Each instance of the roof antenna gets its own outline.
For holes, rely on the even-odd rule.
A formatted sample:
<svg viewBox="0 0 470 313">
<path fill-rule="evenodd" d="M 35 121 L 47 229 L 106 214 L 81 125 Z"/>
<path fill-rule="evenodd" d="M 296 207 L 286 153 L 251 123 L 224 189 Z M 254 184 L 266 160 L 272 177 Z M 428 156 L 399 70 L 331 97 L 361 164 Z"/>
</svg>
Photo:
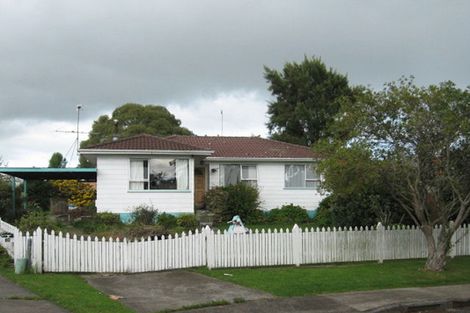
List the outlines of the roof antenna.
<svg viewBox="0 0 470 313">
<path fill-rule="evenodd" d="M 78 151 L 80 147 L 79 134 L 80 134 L 79 130 L 80 112 L 81 108 L 82 110 L 82 106 L 83 105 L 79 104 L 77 106 L 77 118 L 76 133 L 77 137 L 76 135 L 77 154 L 77 155 L 79 154 Z"/>
<path fill-rule="evenodd" d="M 220 111 L 221 115 L 221 136 L 223 136 L 223 110 Z"/>
</svg>

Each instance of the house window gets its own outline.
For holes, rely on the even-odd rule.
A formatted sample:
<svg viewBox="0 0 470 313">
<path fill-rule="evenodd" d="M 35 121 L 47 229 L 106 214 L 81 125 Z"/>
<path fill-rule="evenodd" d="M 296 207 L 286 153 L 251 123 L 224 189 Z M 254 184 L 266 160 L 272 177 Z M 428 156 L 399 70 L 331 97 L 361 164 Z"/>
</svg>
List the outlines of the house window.
<svg viewBox="0 0 470 313">
<path fill-rule="evenodd" d="M 257 182 L 257 169 L 255 165 L 226 164 L 222 164 L 220 172 L 220 180 L 223 186 L 227 186 L 236 184 L 242 182 L 250 185 L 256 188 Z"/>
<path fill-rule="evenodd" d="M 189 160 L 187 159 L 159 158 L 157 159 L 138 159 L 130 160 L 130 169 L 129 190 L 189 190 Z"/>
<path fill-rule="evenodd" d="M 314 164 L 289 164 L 285 166 L 285 188 L 319 188 L 320 178 L 315 169 Z"/>
</svg>

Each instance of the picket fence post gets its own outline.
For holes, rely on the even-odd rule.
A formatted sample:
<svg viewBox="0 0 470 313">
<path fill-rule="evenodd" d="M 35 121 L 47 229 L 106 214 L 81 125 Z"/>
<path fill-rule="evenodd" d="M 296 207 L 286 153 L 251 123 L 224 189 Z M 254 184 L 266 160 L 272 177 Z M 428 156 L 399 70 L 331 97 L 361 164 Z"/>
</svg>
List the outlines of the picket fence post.
<svg viewBox="0 0 470 313">
<path fill-rule="evenodd" d="M 43 267 L 43 241 L 42 230 L 39 226 L 35 232 L 33 232 L 32 243 L 31 264 L 32 268 L 35 273 L 42 273 Z"/>
<path fill-rule="evenodd" d="M 206 266 L 207 266 L 209 270 L 213 268 L 215 263 L 214 256 L 215 247 L 214 246 L 215 243 L 214 238 L 214 233 L 207 224 L 206 226 L 203 230 L 205 238 L 205 242 L 206 262 Z"/>
<path fill-rule="evenodd" d="M 300 266 L 300 265 L 302 261 L 302 232 L 301 230 L 297 224 L 296 223 L 293 227 L 292 232 L 292 244 L 293 262 L 296 266 Z"/>
<path fill-rule="evenodd" d="M 376 229 L 377 238 L 376 241 L 376 248 L 378 260 L 378 263 L 383 263 L 384 259 L 385 251 L 385 227 L 381 224 L 383 223 L 379 222 Z"/>
<path fill-rule="evenodd" d="M 22 232 L 18 230 L 17 229 L 14 233 L 14 247 L 13 245 L 14 253 L 14 263 L 16 267 L 16 265 L 18 261 L 22 256 L 21 257 L 21 252 L 23 249 L 23 239 Z"/>
</svg>

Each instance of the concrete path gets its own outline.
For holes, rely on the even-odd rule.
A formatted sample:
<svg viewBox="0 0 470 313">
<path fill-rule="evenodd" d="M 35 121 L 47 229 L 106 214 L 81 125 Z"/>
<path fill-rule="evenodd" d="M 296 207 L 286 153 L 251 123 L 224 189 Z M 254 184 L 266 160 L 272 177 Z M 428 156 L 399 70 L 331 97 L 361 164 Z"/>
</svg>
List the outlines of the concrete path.
<svg viewBox="0 0 470 313">
<path fill-rule="evenodd" d="M 0 312 L 3 313 L 68 313 L 65 310 L 45 300 L 40 300 L 38 296 L 0 276 Z"/>
<path fill-rule="evenodd" d="M 470 307 L 470 284 L 422 288 L 389 289 L 385 290 L 328 294 L 316 296 L 283 298 L 275 297 L 267 293 L 243 287 L 211 278 L 197 273 L 185 271 L 170 271 L 164 272 L 124 275 L 84 275 L 85 279 L 94 287 L 109 295 L 123 297 L 120 301 L 139 313 L 157 312 L 166 309 L 179 309 L 183 307 L 198 304 L 206 304 L 212 301 L 221 300 L 232 302 L 237 298 L 245 300 L 247 302 L 215 307 L 210 307 L 184 312 L 215 313 L 255 312 L 259 313 L 290 312 L 314 313 L 323 312 L 327 313 L 364 312 L 405 312 L 410 307 L 426 309 L 440 307 L 450 307 L 453 303 L 458 302 L 463 306 Z M 433 312 L 470 312 L 470 308 L 464 309 L 441 309 Z M 417 309 L 412 312 L 421 312 Z"/>
<path fill-rule="evenodd" d="M 340 303 L 351 307 L 361 312 L 379 312 L 388 309 L 392 309 L 400 307 L 428 307 L 443 304 L 447 304 L 451 302 L 467 302 L 470 306 L 470 284 L 465 285 L 456 285 L 432 287 L 420 288 L 411 288 L 391 289 L 362 292 L 353 292 L 325 295 L 324 296 Z"/>
<path fill-rule="evenodd" d="M 453 285 L 447 286 L 419 288 L 390 289 L 375 291 L 355 292 L 331 294 L 316 296 L 285 298 L 281 298 L 249 302 L 227 306 L 213 307 L 187 311 L 185 313 L 224 313 L 247 312 L 270 313 L 274 312 L 285 313 L 289 312 L 318 313 L 364 312 L 373 313 L 433 312 L 437 313 L 452 312 L 459 313 L 470 312 L 470 285 Z"/>
<path fill-rule="evenodd" d="M 152 313 L 167 309 L 178 309 L 184 306 L 207 303 L 213 301 L 224 300 L 232 302 L 236 299 L 252 300 L 273 298 L 273 296 L 264 292 L 239 286 L 202 275 L 197 273 L 184 271 L 169 271 L 165 272 L 158 272 L 126 275 L 120 274 L 107 274 L 83 275 L 90 285 L 106 294 L 121 297 L 120 301 L 132 309 L 140 313 Z"/>
</svg>

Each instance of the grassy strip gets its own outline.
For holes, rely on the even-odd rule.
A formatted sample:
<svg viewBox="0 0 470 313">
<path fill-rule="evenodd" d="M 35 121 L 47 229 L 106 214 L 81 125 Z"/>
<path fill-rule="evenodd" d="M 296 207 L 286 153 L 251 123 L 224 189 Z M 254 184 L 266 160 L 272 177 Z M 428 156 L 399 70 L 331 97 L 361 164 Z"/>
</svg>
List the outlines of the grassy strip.
<svg viewBox="0 0 470 313">
<path fill-rule="evenodd" d="M 48 300 L 74 313 L 130 313 L 134 312 L 117 301 L 113 301 L 109 297 L 90 286 L 85 280 L 78 275 L 70 274 L 30 274 L 16 275 L 10 260 L 0 246 L 0 275 L 30 290 L 36 294 L 42 299 Z"/>
<path fill-rule="evenodd" d="M 438 273 L 422 271 L 425 260 L 409 260 L 389 261 L 379 264 L 375 262 L 333 265 L 290 267 L 251 268 L 237 269 L 219 269 L 209 270 L 204 268 L 196 269 L 197 272 L 216 278 L 248 287 L 262 290 L 278 296 L 299 296 L 315 294 L 394 288 L 417 287 L 470 283 L 470 257 L 458 257 L 449 262 L 446 270 Z"/>
<path fill-rule="evenodd" d="M 225 300 L 215 300 L 210 302 L 192 305 L 184 306 L 180 308 L 176 309 L 169 309 L 160 311 L 157 313 L 168 313 L 177 312 L 195 309 L 210 307 L 217 306 L 229 305 L 231 303 Z"/>
</svg>

